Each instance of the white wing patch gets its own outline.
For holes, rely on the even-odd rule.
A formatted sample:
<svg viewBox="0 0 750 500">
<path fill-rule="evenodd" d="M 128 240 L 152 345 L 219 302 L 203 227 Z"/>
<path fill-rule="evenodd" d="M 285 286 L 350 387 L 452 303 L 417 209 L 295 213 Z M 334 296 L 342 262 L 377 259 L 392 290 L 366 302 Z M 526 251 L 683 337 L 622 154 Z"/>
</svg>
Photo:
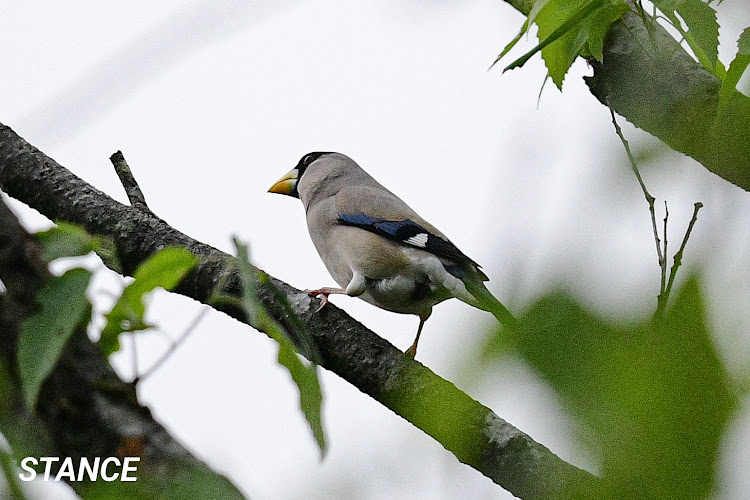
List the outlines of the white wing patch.
<svg viewBox="0 0 750 500">
<path fill-rule="evenodd" d="M 428 240 L 429 235 L 426 233 L 419 233 L 405 240 L 405 243 L 421 248 L 425 248 Z"/>
</svg>

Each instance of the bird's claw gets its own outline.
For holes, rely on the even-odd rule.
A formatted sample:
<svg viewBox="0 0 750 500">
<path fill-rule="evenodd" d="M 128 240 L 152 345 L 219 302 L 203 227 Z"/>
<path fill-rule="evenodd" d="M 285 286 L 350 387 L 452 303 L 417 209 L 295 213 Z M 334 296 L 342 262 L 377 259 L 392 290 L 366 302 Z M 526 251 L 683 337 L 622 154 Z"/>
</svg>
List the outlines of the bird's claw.
<svg viewBox="0 0 750 500">
<path fill-rule="evenodd" d="M 316 297 L 320 297 L 321 302 L 318 308 L 313 313 L 317 313 L 323 309 L 329 302 L 328 297 L 329 293 L 322 289 L 318 289 L 312 290 L 307 289 L 303 291 L 310 296 Z"/>
</svg>

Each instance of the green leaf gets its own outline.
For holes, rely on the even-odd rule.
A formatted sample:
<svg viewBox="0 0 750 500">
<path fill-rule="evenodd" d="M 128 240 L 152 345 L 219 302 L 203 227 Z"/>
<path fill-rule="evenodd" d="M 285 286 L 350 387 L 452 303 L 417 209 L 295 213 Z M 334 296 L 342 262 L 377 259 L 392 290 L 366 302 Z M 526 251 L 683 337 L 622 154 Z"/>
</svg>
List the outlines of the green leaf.
<svg viewBox="0 0 750 500">
<path fill-rule="evenodd" d="M 716 11 L 709 5 L 701 0 L 684 0 L 675 8 L 684 21 L 688 28 L 686 38 L 694 52 L 699 48 L 703 53 L 710 63 L 708 69 L 713 70 L 718 60 L 718 47 L 719 25 L 717 19 Z"/>
<path fill-rule="evenodd" d="M 26 497 L 21 486 L 18 474 L 18 470 L 11 446 L 5 437 L 0 431 L 0 468 L 3 474 L 6 487 L 10 495 L 10 500 L 26 500 Z"/>
<path fill-rule="evenodd" d="M 255 291 L 258 281 L 257 270 L 250 264 L 247 247 L 234 237 L 234 243 L 237 251 L 239 271 L 243 289 L 243 298 L 242 303 L 249 322 L 252 326 L 264 332 L 279 344 L 278 362 L 288 370 L 299 391 L 301 409 L 313 434 L 320 451 L 321 457 L 325 457 L 327 447 L 322 418 L 322 410 L 323 398 L 317 371 L 317 366 L 313 364 L 307 365 L 300 359 L 295 350 L 294 345 L 283 330 L 281 326 L 273 320 L 262 305 L 257 301 Z"/>
<path fill-rule="evenodd" d="M 593 0 L 582 5 L 582 0 L 552 0 L 536 19 L 539 29 L 538 35 L 544 42 L 551 39 L 553 43 L 545 43 L 541 50 L 550 78 L 560 90 L 565 76 L 588 37 L 589 23 L 585 20 L 603 5 L 603 0 Z"/>
<path fill-rule="evenodd" d="M 599 62 L 603 62 L 603 47 L 606 36 L 613 23 L 621 18 L 624 13 L 630 10 L 629 6 L 624 3 L 605 4 L 589 17 L 588 38 L 586 43 L 588 52 Z"/>
<path fill-rule="evenodd" d="M 535 0 L 531 10 L 530 9 L 529 14 L 527 20 L 528 26 L 535 22 L 536 18 L 539 13 L 547 4 L 550 0 Z"/>
<path fill-rule="evenodd" d="M 77 225 L 65 222 L 56 222 L 57 226 L 35 234 L 43 249 L 43 256 L 46 261 L 50 262 L 58 258 L 81 256 L 97 249 L 99 245 L 98 240 L 90 235 L 81 227 Z"/>
<path fill-rule="evenodd" d="M 23 324 L 18 345 L 18 365 L 26 402 L 29 408 L 34 408 L 41 385 L 55 367 L 65 345 L 76 327 L 85 318 L 90 306 L 85 293 L 92 273 L 84 269 L 75 268 L 58 277 L 51 277 L 37 295 L 37 300 L 40 310 Z"/>
<path fill-rule="evenodd" d="M 496 58 L 492 64 L 491 63 L 490 69 L 496 65 L 517 43 L 527 31 L 529 25 L 528 21 L 525 21 L 522 26 L 519 32 L 505 47 Z"/>
<path fill-rule="evenodd" d="M 716 16 L 716 11 L 709 5 L 701 0 L 654 0 L 654 4 L 661 11 L 674 27 L 685 39 L 701 64 L 715 74 L 719 74 L 718 63 L 718 32 L 719 28 Z M 679 14 L 688 29 L 685 31 L 680 20 L 675 14 Z"/>
<path fill-rule="evenodd" d="M 738 54 L 746 55 L 750 55 L 750 26 L 743 31 L 738 40 Z"/>
<path fill-rule="evenodd" d="M 746 69 L 750 63 L 750 27 L 745 29 L 738 39 L 738 51 L 727 72 L 723 80 L 719 94 L 719 98 L 716 117 L 716 124 L 723 119 L 732 96 L 735 92 L 736 87 Z"/>
<path fill-rule="evenodd" d="M 619 498 L 688 500 L 707 498 L 715 481 L 718 453 L 722 436 L 736 403 L 727 374 L 717 354 L 706 326 L 703 300 L 696 280 L 690 278 L 675 298 L 674 304 L 662 321 L 641 325 L 612 325 L 593 316 L 565 296 L 557 295 L 543 299 L 532 308 L 524 319 L 515 339 L 519 352 L 557 391 L 565 405 L 581 424 L 581 431 L 601 455 L 604 479 L 614 486 Z"/>
<path fill-rule="evenodd" d="M 539 29 L 538 36 L 541 42 L 530 51 L 506 67 L 504 71 L 514 69 L 523 65 L 535 54 L 541 50 L 550 76 L 555 83 L 560 89 L 564 77 L 586 38 L 581 43 L 580 36 L 581 27 L 585 27 L 583 21 L 603 4 L 604 0 L 591 0 L 585 4 L 583 0 L 550 0 L 539 13 L 536 19 Z"/>
<path fill-rule="evenodd" d="M 105 355 L 109 355 L 119 350 L 119 334 L 128 331 L 136 331 L 152 327 L 145 323 L 145 295 L 159 287 L 169 291 L 178 285 L 192 268 L 197 264 L 198 260 L 189 250 L 179 247 L 169 247 L 159 251 L 138 266 L 134 273 L 134 280 L 124 290 L 119 300 L 106 316 L 107 323 L 103 330 L 99 343 L 100 347 Z"/>
</svg>

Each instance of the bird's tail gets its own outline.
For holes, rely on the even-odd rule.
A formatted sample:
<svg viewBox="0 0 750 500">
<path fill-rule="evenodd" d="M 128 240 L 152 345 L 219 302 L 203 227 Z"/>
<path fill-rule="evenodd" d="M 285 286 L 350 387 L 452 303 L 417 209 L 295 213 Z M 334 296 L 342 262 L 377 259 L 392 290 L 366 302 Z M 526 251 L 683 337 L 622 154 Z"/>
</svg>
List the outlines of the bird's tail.
<svg viewBox="0 0 750 500">
<path fill-rule="evenodd" d="M 481 280 L 465 280 L 466 289 L 476 298 L 477 303 L 473 305 L 494 315 L 504 328 L 514 328 L 518 326 L 519 322 L 512 314 L 487 288 Z"/>
</svg>

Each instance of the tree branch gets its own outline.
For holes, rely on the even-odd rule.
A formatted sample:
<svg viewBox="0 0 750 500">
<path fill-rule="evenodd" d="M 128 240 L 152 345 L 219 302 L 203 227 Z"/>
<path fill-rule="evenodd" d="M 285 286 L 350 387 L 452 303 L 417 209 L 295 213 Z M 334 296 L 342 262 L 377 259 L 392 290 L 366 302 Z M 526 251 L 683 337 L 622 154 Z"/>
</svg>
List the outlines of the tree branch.
<svg viewBox="0 0 750 500">
<path fill-rule="evenodd" d="M 614 109 L 636 126 L 656 136 L 672 148 L 694 158 L 712 172 L 746 190 L 750 190 L 750 98 L 735 90 L 724 114 L 717 117 L 717 111 L 721 81 L 692 58 L 667 31 L 657 23 L 646 25 L 642 17 L 629 12 L 613 25 L 608 34 L 604 48 L 603 64 L 590 59 L 595 76 L 584 78 L 593 94 L 604 104 L 609 100 Z"/>
<path fill-rule="evenodd" d="M 0 430 L 12 444 L 16 457 L 31 456 L 71 457 L 77 465 L 81 458 L 137 456 L 141 458 L 134 483 L 90 482 L 72 482 L 71 486 L 85 498 L 117 498 L 122 488 L 128 488 L 129 494 L 154 496 L 170 494 L 170 498 L 195 499 L 198 488 L 176 491 L 174 485 L 187 474 L 197 483 L 211 485 L 211 492 L 203 490 L 202 498 L 221 499 L 240 499 L 242 495 L 227 479 L 215 473 L 189 453 L 153 418 L 148 408 L 137 403 L 133 387 L 119 378 L 95 344 L 90 341 L 83 325 L 77 329 L 66 346 L 55 368 L 42 386 L 35 415 L 26 410 L 16 366 L 16 349 L 22 323 L 34 312 L 36 295 L 50 276 L 38 242 L 25 231 L 7 206 L 0 199 L 0 275 L 8 291 L 0 296 L 0 417 Z"/>
<path fill-rule="evenodd" d="M 317 304 L 299 299 L 303 292 L 275 278 L 270 279 L 296 305 L 300 317 L 307 324 L 322 358 L 322 366 L 340 376 L 437 440 L 460 460 L 476 469 L 512 493 L 524 499 L 602 498 L 604 486 L 600 480 L 564 461 L 421 364 L 405 356 L 391 344 L 363 326 L 331 304 L 318 314 L 312 314 Z M 238 296 L 240 289 L 232 256 L 186 236 L 152 214 L 120 204 L 83 181 L 19 137 L 8 126 L 0 125 L 0 189 L 49 217 L 81 224 L 90 232 L 114 240 L 125 273 L 132 273 L 137 265 L 158 249 L 167 246 L 185 246 L 202 260 L 176 291 L 206 304 L 219 282 L 228 284 L 222 292 Z M 258 287 L 257 297 L 273 317 L 285 327 L 293 328 L 293 323 L 270 287 Z M 212 306 L 240 320 L 245 320 L 243 312 L 229 302 Z"/>
<path fill-rule="evenodd" d="M 594 76 L 584 78 L 594 96 L 606 107 L 608 98 L 616 112 L 638 127 L 656 136 L 673 149 L 692 157 L 713 173 L 746 190 L 750 190 L 750 98 L 734 89 L 723 116 L 718 116 L 719 91 L 722 82 L 700 64 L 661 26 L 648 17 L 629 12 L 611 26 L 604 47 L 602 64 L 591 58 L 588 62 L 594 67 Z M 504 0 L 527 17 L 534 3 L 533 0 Z"/>
<path fill-rule="evenodd" d="M 110 156 L 110 160 L 130 202 L 131 206 L 144 210 L 149 210 L 144 196 L 126 161 L 122 152 L 118 150 Z"/>
</svg>

